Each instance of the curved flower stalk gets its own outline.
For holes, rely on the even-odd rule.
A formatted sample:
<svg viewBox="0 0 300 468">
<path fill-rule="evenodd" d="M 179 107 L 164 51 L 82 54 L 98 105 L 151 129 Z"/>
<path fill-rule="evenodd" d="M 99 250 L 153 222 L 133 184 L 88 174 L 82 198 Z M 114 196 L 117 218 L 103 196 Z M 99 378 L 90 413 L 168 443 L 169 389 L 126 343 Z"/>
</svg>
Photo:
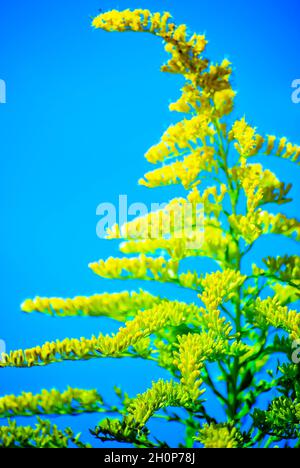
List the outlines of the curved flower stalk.
<svg viewBox="0 0 300 468">
<path fill-rule="evenodd" d="M 129 441 L 139 446 L 150 447 L 154 444 L 147 438 L 148 432 L 146 425 L 150 418 L 158 411 L 164 408 L 170 407 L 176 407 L 189 409 L 193 407 L 193 401 L 185 390 L 184 386 L 173 381 L 167 382 L 160 380 L 152 384 L 154 385 L 144 393 L 139 395 L 130 401 L 127 407 L 127 412 L 122 420 L 116 419 L 104 419 L 101 423 L 95 430 L 94 435 L 104 441 L 114 439 L 123 442 Z M 204 391 L 202 389 L 201 395 Z"/>
<path fill-rule="evenodd" d="M 171 200 L 158 210 L 137 218 L 121 226 L 116 225 L 107 229 L 107 239 L 120 239 L 121 257 L 91 262 L 89 268 L 101 278 L 168 283 L 190 291 L 193 304 L 155 296 L 145 291 L 97 294 L 90 297 L 26 299 L 21 308 L 25 311 L 65 317 L 78 316 L 108 317 L 123 323 L 116 334 L 59 340 L 29 349 L 12 351 L 1 358 L 1 373 L 8 367 L 27 367 L 54 364 L 67 360 L 79 361 L 94 358 L 139 358 L 152 361 L 169 372 L 171 379 L 154 382 L 150 388 L 133 398 L 116 389 L 121 404 L 113 407 L 105 404 L 96 391 L 69 389 L 63 393 L 43 390 L 39 395 L 4 396 L 0 400 L 0 417 L 25 415 L 72 414 L 94 411 L 107 414 L 91 433 L 100 440 L 126 442 L 138 447 L 167 447 L 167 442 L 158 440 L 147 425 L 151 418 L 162 418 L 170 424 L 175 421 L 185 427 L 185 446 L 216 448 L 299 446 L 300 434 L 299 414 L 300 390 L 299 366 L 289 361 L 299 359 L 300 315 L 296 309 L 300 294 L 300 258 L 289 250 L 288 255 L 258 259 L 249 267 L 248 254 L 260 238 L 271 235 L 296 241 L 300 240 L 300 221 L 278 210 L 291 201 L 291 184 L 283 182 L 265 166 L 270 157 L 278 157 L 299 165 L 300 147 L 282 138 L 261 134 L 242 117 L 232 122 L 235 94 L 231 84 L 231 65 L 227 59 L 216 65 L 205 56 L 207 40 L 203 35 L 191 34 L 185 25 L 176 25 L 170 13 L 152 13 L 146 9 L 104 12 L 93 20 L 94 28 L 110 32 L 149 33 L 163 40 L 169 59 L 162 67 L 163 72 L 181 75 L 184 81 L 180 97 L 170 105 L 170 111 L 184 114 L 180 121 L 168 127 L 145 155 L 147 162 L 155 166 L 138 181 L 147 188 L 180 184 L 187 194 Z M 62 432 L 40 419 L 36 428 L 20 428 L 14 423 L 0 429 L 0 446 L 57 446 L 80 445 L 79 439 L 69 430 Z M 228 419 L 217 421 L 206 403 L 206 398 L 214 398 L 214 405 L 221 408 Z M 205 256 L 214 261 L 215 269 L 207 274 L 202 267 Z M 199 268 L 192 272 L 187 266 L 190 257 L 197 258 Z M 272 392 L 268 405 L 261 406 L 261 395 Z M 185 213 L 185 230 L 177 221 Z M 276 206 L 275 214 L 269 211 L 270 206 Z M 280 356 L 275 366 L 274 355 Z"/>
</svg>

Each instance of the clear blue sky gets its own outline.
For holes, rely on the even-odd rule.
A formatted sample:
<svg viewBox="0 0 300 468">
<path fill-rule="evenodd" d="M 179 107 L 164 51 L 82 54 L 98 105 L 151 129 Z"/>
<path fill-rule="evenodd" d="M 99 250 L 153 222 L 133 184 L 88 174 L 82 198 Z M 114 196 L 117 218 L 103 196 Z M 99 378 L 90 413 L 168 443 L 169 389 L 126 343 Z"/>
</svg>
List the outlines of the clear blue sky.
<svg viewBox="0 0 300 468">
<path fill-rule="evenodd" d="M 234 64 L 234 86 L 238 93 L 236 115 L 244 115 L 263 132 L 286 136 L 292 141 L 300 143 L 299 125 L 300 106 L 291 102 L 291 82 L 300 76 L 300 3 L 296 0 L 243 2 L 236 0 L 221 1 L 175 0 L 124 1 L 92 0 L 43 0 L 0 2 L 0 78 L 5 80 L 7 87 L 7 103 L 0 106 L 0 197 L 1 201 L 0 284 L 0 338 L 6 341 L 8 349 L 27 347 L 58 338 L 87 336 L 101 331 L 110 332 L 116 327 L 111 322 L 98 319 L 53 319 L 37 315 L 27 316 L 20 312 L 19 305 L 27 296 L 69 296 L 124 289 L 131 285 L 100 280 L 87 268 L 88 262 L 117 254 L 117 244 L 96 238 L 96 206 L 103 201 L 116 202 L 119 194 L 128 194 L 129 201 L 161 201 L 168 199 L 177 192 L 169 189 L 150 191 L 137 185 L 137 180 L 149 167 L 142 156 L 176 117 L 168 112 L 168 103 L 178 97 L 181 79 L 159 72 L 159 67 L 166 57 L 159 39 L 147 35 L 109 34 L 90 28 L 90 18 L 98 14 L 98 9 L 146 7 L 155 10 L 171 10 L 177 23 L 186 22 L 192 31 L 207 32 L 209 55 L 215 62 L 227 56 Z M 3 370 L 0 375 L 0 394 L 24 391 L 38 392 L 42 387 L 63 389 L 68 385 L 90 388 L 96 387 L 109 396 L 112 385 L 121 385 L 132 395 L 145 389 L 155 379 L 166 374 L 152 365 L 137 361 L 94 360 L 89 362 L 69 363 L 25 370 Z M 292 164 L 270 161 L 271 166 L 284 180 L 298 183 L 299 175 Z M 270 242 L 258 246 L 255 255 L 287 253 L 293 244 Z M 76 428 L 93 426 L 99 419 L 98 415 L 76 419 Z M 299 211 L 299 187 L 292 190 L 296 200 L 287 213 L 296 216 Z M 171 288 L 155 286 L 151 291 L 172 294 Z M 171 432 L 174 442 L 178 434 Z M 69 420 L 62 418 L 62 425 Z"/>
</svg>

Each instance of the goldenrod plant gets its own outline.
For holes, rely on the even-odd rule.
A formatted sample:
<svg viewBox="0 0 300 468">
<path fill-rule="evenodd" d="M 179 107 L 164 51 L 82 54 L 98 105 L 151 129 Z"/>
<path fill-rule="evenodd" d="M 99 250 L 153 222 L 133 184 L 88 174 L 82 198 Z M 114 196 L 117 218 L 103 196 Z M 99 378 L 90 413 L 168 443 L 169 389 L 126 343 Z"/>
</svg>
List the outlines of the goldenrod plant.
<svg viewBox="0 0 300 468">
<path fill-rule="evenodd" d="M 149 430 L 149 419 L 154 418 L 182 425 L 185 435 L 181 447 L 247 448 L 252 447 L 300 447 L 300 371 L 298 353 L 300 333 L 300 315 L 295 309 L 300 296 L 300 258 L 292 253 L 274 258 L 268 257 L 251 264 L 247 256 L 259 238 L 268 235 L 281 236 L 300 241 L 300 222 L 281 213 L 278 208 L 291 201 L 289 194 L 292 186 L 283 182 L 265 166 L 272 157 L 287 159 L 286 164 L 300 164 L 300 148 L 285 139 L 259 133 L 243 116 L 237 119 L 233 117 L 235 94 L 231 84 L 232 67 L 227 59 L 216 65 L 205 57 L 206 40 L 203 35 L 190 34 L 186 25 L 176 25 L 169 13 L 155 13 L 141 9 L 103 12 L 93 20 L 93 27 L 109 32 L 132 32 L 149 33 L 163 40 L 170 58 L 162 68 L 163 72 L 182 75 L 184 82 L 179 99 L 169 109 L 184 116 L 164 132 L 159 142 L 149 149 L 145 159 L 155 167 L 140 180 L 140 184 L 150 188 L 178 184 L 182 186 L 185 194 L 168 202 L 165 207 L 121 226 L 115 225 L 108 230 L 107 237 L 121 240 L 122 257 L 93 262 L 89 266 L 94 273 L 104 278 L 124 280 L 134 279 L 167 283 L 190 290 L 191 303 L 153 295 L 143 290 L 68 299 L 38 297 L 24 301 L 22 311 L 61 316 L 86 316 L 109 317 L 123 324 L 116 334 L 59 340 L 23 350 L 15 350 L 3 355 L 0 366 L 25 368 L 62 362 L 104 358 L 138 358 L 151 361 L 170 372 L 170 379 L 154 381 L 151 387 L 134 397 L 116 388 L 119 405 L 110 405 L 95 391 L 68 388 L 65 392 L 42 390 L 40 394 L 24 393 L 18 396 L 11 395 L 0 397 L 0 418 L 10 418 L 9 426 L 0 427 L 0 445 L 6 447 L 87 447 L 70 428 L 61 431 L 43 416 L 94 412 L 103 413 L 102 420 L 91 431 L 96 440 L 126 442 L 134 447 L 168 447 L 167 443 Z M 35 428 L 18 426 L 15 418 L 35 415 L 39 418 Z M 188 206 L 193 208 L 187 216 L 188 229 L 181 229 L 174 217 Z M 184 270 L 184 260 L 191 257 L 199 258 L 199 271 Z M 213 260 L 216 269 L 208 273 L 201 271 L 201 260 L 204 256 Z M 168 235 L 163 231 L 169 222 Z"/>
</svg>

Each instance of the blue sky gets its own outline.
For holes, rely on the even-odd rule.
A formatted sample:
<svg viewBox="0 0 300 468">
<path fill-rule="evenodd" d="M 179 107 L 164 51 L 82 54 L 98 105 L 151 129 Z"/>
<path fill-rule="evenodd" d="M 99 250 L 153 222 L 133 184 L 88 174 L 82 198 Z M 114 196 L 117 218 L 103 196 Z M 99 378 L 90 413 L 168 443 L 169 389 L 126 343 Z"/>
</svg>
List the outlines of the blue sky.
<svg viewBox="0 0 300 468">
<path fill-rule="evenodd" d="M 146 203 L 167 200 L 177 193 L 173 188 L 151 190 L 137 186 L 137 181 L 149 167 L 143 155 L 176 117 L 168 111 L 168 103 L 178 97 L 182 81 L 177 77 L 160 73 L 159 68 L 166 56 L 159 39 L 146 35 L 110 34 L 93 30 L 90 25 L 91 17 L 97 15 L 98 9 L 146 7 L 153 10 L 170 10 L 178 23 L 185 22 L 192 31 L 205 32 L 209 41 L 208 53 L 213 62 L 228 57 L 234 65 L 233 85 L 238 92 L 236 116 L 244 116 L 262 132 L 286 136 L 293 142 L 300 142 L 299 128 L 300 106 L 291 101 L 292 81 L 300 77 L 299 30 L 300 4 L 297 0 L 240 2 L 236 0 L 207 2 L 194 0 L 120 1 L 94 0 L 76 1 L 67 0 L 21 1 L 0 2 L 0 79 L 5 80 L 7 88 L 7 104 L 0 104 L 0 197 L 1 201 L 0 284 L 0 338 L 6 341 L 8 349 L 32 346 L 45 341 L 68 336 L 78 337 L 102 331 L 109 332 L 116 328 L 111 322 L 97 319 L 52 319 L 40 316 L 26 316 L 20 312 L 19 305 L 27 296 L 70 296 L 122 290 L 131 285 L 100 280 L 87 268 L 88 262 L 117 254 L 117 243 L 98 239 L 96 235 L 96 206 L 102 202 L 117 202 L 119 194 L 128 194 L 129 202 L 142 201 Z M 67 363 L 37 369 L 0 371 L 0 394 L 32 390 L 37 392 L 43 387 L 64 389 L 68 385 L 91 388 L 95 387 L 107 394 L 114 383 L 123 386 L 132 395 L 143 390 L 165 372 L 141 362 L 102 360 L 75 364 Z M 293 194 L 296 200 L 287 212 L 295 217 L 299 211 L 298 174 L 293 165 L 279 161 L 270 161 L 270 166 L 283 180 L 294 182 Z M 294 247 L 291 243 L 267 242 L 259 245 L 254 255 L 288 253 Z M 173 294 L 173 290 L 156 285 L 151 292 Z M 85 417 L 83 424 L 92 426 L 98 419 L 97 415 Z M 140 284 L 132 283 L 132 289 Z"/>
</svg>

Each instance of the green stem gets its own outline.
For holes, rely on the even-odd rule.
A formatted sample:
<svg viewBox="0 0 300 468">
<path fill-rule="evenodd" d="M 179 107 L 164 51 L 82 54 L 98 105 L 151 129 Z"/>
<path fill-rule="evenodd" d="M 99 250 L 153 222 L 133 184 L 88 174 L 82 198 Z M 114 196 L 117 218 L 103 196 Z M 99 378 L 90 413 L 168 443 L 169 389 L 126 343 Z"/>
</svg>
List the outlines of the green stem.
<svg viewBox="0 0 300 468">
<path fill-rule="evenodd" d="M 237 215 L 237 208 L 239 197 L 239 188 L 235 187 L 228 168 L 228 148 L 225 149 L 221 133 L 220 124 L 218 121 L 214 122 L 217 132 L 218 152 L 222 162 L 222 168 L 226 177 L 227 183 L 229 190 L 229 195 L 231 203 L 232 214 Z M 239 396 L 239 389 L 238 382 L 239 378 L 240 362 L 239 357 L 234 357 L 233 364 L 230 369 L 230 376 L 228 376 L 228 412 L 232 420 L 236 420 L 240 405 Z M 242 325 L 241 320 L 241 287 L 238 287 L 235 303 L 235 315 L 233 319 L 238 342 L 241 338 Z M 235 236 L 233 231 L 229 229 L 233 239 L 236 244 L 236 253 L 234 257 L 230 259 L 232 267 L 240 271 L 241 265 L 242 254 L 239 241 Z"/>
</svg>

